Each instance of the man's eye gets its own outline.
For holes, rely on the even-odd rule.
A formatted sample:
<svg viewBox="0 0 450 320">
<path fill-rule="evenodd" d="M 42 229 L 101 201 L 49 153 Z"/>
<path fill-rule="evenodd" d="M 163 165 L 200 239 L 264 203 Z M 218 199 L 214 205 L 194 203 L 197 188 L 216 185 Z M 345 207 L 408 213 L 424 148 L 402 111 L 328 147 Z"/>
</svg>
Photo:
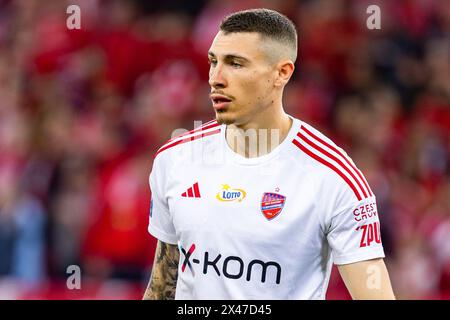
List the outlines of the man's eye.
<svg viewBox="0 0 450 320">
<path fill-rule="evenodd" d="M 208 60 L 208 64 L 211 65 L 215 66 L 217 63 L 217 61 L 213 60 Z"/>
<path fill-rule="evenodd" d="M 231 65 L 234 67 L 238 68 L 242 67 L 242 65 L 236 62 L 232 62 Z"/>
</svg>

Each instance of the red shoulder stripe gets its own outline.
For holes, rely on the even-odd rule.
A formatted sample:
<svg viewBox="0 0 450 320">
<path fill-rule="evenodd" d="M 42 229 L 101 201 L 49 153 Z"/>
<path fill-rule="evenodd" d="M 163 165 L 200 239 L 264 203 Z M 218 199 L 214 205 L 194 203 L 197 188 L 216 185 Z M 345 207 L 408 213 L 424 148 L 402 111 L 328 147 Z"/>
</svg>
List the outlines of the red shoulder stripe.
<svg viewBox="0 0 450 320">
<path fill-rule="evenodd" d="M 305 136 L 301 133 L 300 132 L 296 135 L 304 141 L 309 145 L 316 150 L 320 152 L 329 158 L 330 158 L 340 165 L 340 168 L 345 170 L 354 180 L 357 184 L 362 192 L 364 196 L 364 198 L 367 198 L 367 195 L 364 189 L 352 171 L 346 166 L 345 166 L 343 162 L 335 156 L 319 146 L 310 140 Z"/>
<path fill-rule="evenodd" d="M 353 191 L 359 201 L 363 200 L 362 199 L 362 198 L 358 191 L 352 182 L 337 168 L 332 164 L 321 158 L 306 148 L 299 142 L 297 140 L 293 139 L 293 143 L 305 153 L 314 159 L 328 167 L 339 175 L 349 186 Z"/>
<path fill-rule="evenodd" d="M 208 136 L 216 134 L 220 132 L 220 128 L 215 130 L 203 133 L 201 132 L 199 132 L 199 134 L 179 140 L 173 142 L 165 145 L 158 150 L 155 156 L 155 157 L 160 153 L 163 151 L 173 147 L 177 145 L 192 141 Z"/>
<path fill-rule="evenodd" d="M 192 134 L 205 130 L 221 125 L 215 120 L 212 120 L 208 122 L 197 128 L 190 131 L 186 132 L 167 141 L 166 144 L 167 144 L 179 138 Z"/>
<path fill-rule="evenodd" d="M 369 196 L 373 196 L 373 194 L 365 179 L 362 175 L 360 171 L 350 162 L 346 156 L 342 154 L 339 150 L 316 135 L 315 135 L 309 130 L 303 126 L 301 126 L 301 130 L 303 130 L 308 134 L 318 141 L 326 146 L 341 156 L 352 169 L 354 170 L 361 180 L 366 188 L 368 192 Z"/>
</svg>

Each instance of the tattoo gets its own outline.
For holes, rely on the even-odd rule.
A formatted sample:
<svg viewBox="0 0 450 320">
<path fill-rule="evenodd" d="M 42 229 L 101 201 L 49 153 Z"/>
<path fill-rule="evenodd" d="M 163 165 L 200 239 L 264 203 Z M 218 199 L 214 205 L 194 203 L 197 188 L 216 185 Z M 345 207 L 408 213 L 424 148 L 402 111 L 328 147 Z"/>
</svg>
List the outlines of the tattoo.
<svg viewBox="0 0 450 320">
<path fill-rule="evenodd" d="M 179 252 L 177 246 L 158 241 L 151 275 L 149 283 L 145 293 L 143 299 L 148 300 L 173 300 L 175 296 L 176 285 L 178 276 Z"/>
</svg>

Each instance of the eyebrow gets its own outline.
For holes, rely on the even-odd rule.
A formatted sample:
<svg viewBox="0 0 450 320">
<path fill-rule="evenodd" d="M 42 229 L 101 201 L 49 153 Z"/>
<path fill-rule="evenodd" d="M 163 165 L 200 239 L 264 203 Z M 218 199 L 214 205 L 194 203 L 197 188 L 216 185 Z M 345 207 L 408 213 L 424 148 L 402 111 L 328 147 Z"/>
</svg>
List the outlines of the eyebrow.
<svg viewBox="0 0 450 320">
<path fill-rule="evenodd" d="M 232 54 L 226 54 L 224 57 L 225 60 L 231 60 L 236 59 L 241 60 L 247 62 L 249 62 L 249 59 L 246 58 L 237 54 L 230 53 Z M 209 57 L 211 57 L 215 58 L 216 56 L 213 52 L 209 51 L 208 54 Z"/>
</svg>

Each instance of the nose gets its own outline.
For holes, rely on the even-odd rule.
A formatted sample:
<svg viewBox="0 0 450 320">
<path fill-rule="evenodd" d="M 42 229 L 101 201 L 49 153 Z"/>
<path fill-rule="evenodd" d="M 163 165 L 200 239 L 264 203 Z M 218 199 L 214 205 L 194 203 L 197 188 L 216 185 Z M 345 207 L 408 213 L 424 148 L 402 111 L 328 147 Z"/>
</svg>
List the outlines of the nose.
<svg viewBox="0 0 450 320">
<path fill-rule="evenodd" d="M 226 77 L 225 77 L 222 66 L 218 64 L 214 67 L 210 67 L 209 78 L 209 82 L 210 86 L 217 89 L 218 88 L 225 88 L 227 85 Z"/>
</svg>

